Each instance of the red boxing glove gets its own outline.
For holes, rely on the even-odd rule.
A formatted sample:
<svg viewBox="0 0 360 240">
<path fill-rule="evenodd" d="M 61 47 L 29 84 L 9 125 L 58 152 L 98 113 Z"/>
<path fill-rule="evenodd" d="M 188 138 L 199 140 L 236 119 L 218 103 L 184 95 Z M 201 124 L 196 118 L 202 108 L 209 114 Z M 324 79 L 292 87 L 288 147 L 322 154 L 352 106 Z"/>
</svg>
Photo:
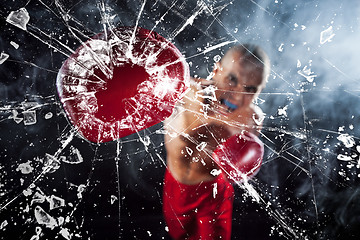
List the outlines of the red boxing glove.
<svg viewBox="0 0 360 240">
<path fill-rule="evenodd" d="M 245 179 L 248 179 L 256 175 L 259 170 L 261 166 L 262 161 L 264 152 L 264 146 L 260 139 L 255 135 L 249 132 L 245 132 L 241 135 L 236 135 L 231 137 L 225 142 L 217 147 L 213 153 L 213 158 L 214 160 L 224 172 L 228 180 L 232 183 L 242 181 Z"/>
<path fill-rule="evenodd" d="M 87 140 L 95 143 L 112 141 L 131 134 L 159 123 L 171 115 L 175 104 L 184 94 L 189 84 L 189 67 L 179 50 L 171 43 L 155 32 L 138 27 L 119 27 L 96 35 L 81 46 L 65 61 L 57 76 L 57 88 L 60 99 L 70 121 Z"/>
</svg>

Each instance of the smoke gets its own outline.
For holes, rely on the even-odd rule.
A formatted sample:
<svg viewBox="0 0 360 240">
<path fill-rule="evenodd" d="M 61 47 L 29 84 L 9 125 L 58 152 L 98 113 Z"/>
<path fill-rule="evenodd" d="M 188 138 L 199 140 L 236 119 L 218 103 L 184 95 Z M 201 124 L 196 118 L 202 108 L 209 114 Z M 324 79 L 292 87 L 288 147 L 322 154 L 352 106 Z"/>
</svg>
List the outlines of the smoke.
<svg viewBox="0 0 360 240">
<path fill-rule="evenodd" d="M 354 86 L 359 80 L 356 64 L 359 57 L 356 53 L 357 45 L 356 40 L 359 36 L 358 27 L 358 19 L 354 18 L 359 11 L 359 4 L 348 4 L 335 1 L 326 2 L 308 1 L 297 3 L 290 1 L 277 1 L 268 3 L 264 1 L 257 4 L 262 7 L 256 7 L 255 12 L 251 14 L 246 22 L 233 25 L 234 21 L 230 22 L 224 21 L 225 25 L 230 29 L 240 28 L 233 35 L 242 42 L 254 42 L 265 48 L 272 60 L 273 75 L 280 75 L 285 80 L 269 81 L 268 85 L 269 89 L 290 90 L 291 92 L 302 89 L 304 83 L 313 90 L 322 91 L 336 91 L 340 86 L 348 90 L 355 90 Z M 308 81 L 297 72 L 306 66 L 316 75 L 313 82 Z M 325 31 L 331 26 L 334 36 L 324 43 L 320 43 L 321 32 Z M 235 19 L 234 13 L 226 19 Z"/>
<path fill-rule="evenodd" d="M 260 105 L 267 115 L 264 125 L 263 134 L 272 140 L 268 144 L 268 164 L 266 160 L 259 178 L 275 186 L 292 187 L 293 194 L 282 193 L 286 196 L 291 195 L 308 203 L 306 208 L 298 209 L 300 215 L 309 215 L 317 224 L 319 229 L 324 228 L 325 235 L 331 236 L 331 229 L 336 225 L 335 232 L 349 224 L 358 223 L 357 217 L 350 215 L 349 203 L 344 203 L 345 199 L 351 202 L 358 197 L 357 191 L 347 190 L 346 186 L 358 183 L 358 170 L 355 166 L 358 154 L 354 148 L 348 148 L 337 138 L 341 133 L 358 137 L 359 131 L 357 127 L 360 114 L 359 103 L 359 69 L 357 65 L 360 60 L 358 40 L 360 36 L 358 14 L 360 10 L 360 4 L 352 2 L 326 1 L 250 1 L 234 2 L 222 16 L 219 31 L 225 32 L 242 43 L 249 42 L 257 44 L 267 52 L 272 62 L 272 72 L 263 94 L 260 95 Z M 318 223 L 320 219 L 324 219 L 327 213 L 334 211 L 336 205 L 334 220 L 338 225 L 329 224 L 328 228 Z M 351 159 L 348 163 L 340 162 L 337 157 L 342 152 Z M 294 165 L 286 167 L 282 164 L 285 159 L 293 161 Z M 280 157 L 274 160 L 273 151 L 280 151 Z M 305 139 L 298 138 L 294 133 L 304 133 Z M 264 189 L 266 193 L 272 193 L 274 189 Z M 284 199 L 283 205 L 293 206 Z M 305 171 L 298 170 L 300 165 Z"/>
</svg>

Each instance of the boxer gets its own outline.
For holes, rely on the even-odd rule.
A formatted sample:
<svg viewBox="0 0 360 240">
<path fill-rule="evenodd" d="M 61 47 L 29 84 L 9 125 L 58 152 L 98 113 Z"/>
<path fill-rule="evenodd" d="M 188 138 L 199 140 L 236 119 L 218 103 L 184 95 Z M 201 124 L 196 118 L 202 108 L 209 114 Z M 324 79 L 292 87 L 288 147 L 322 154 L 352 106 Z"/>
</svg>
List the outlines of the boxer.
<svg viewBox="0 0 360 240">
<path fill-rule="evenodd" d="M 215 64 L 211 80 L 199 79 L 192 79 L 190 89 L 182 100 L 177 103 L 171 116 L 163 122 L 166 130 L 165 141 L 167 156 L 167 168 L 164 179 L 163 200 L 163 211 L 170 235 L 174 239 L 230 239 L 231 234 L 232 207 L 234 195 L 234 191 L 225 174 L 219 174 L 221 167 L 213 161 L 213 152 L 221 146 L 234 146 L 234 144 L 222 144 L 228 141 L 235 141 L 234 135 L 240 136 L 247 132 L 247 138 L 257 135 L 261 128 L 262 110 L 252 102 L 264 88 L 270 69 L 270 64 L 267 55 L 258 46 L 247 45 L 237 45 L 229 49 L 220 61 Z M 248 146 L 242 145 L 242 151 L 247 151 Z"/>
</svg>

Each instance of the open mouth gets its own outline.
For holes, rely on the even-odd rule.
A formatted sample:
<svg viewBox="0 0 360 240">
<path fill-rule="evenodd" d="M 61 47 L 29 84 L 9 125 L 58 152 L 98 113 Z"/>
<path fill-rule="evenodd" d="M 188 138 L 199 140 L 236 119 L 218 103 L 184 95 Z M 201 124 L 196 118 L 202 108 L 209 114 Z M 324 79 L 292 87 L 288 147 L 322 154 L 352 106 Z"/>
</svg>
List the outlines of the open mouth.
<svg viewBox="0 0 360 240">
<path fill-rule="evenodd" d="M 226 111 L 224 112 L 230 113 L 234 111 L 238 108 L 238 107 L 239 106 L 225 99 L 220 99 L 220 102 L 222 106 L 221 105 L 222 109 L 220 110 Z"/>
</svg>

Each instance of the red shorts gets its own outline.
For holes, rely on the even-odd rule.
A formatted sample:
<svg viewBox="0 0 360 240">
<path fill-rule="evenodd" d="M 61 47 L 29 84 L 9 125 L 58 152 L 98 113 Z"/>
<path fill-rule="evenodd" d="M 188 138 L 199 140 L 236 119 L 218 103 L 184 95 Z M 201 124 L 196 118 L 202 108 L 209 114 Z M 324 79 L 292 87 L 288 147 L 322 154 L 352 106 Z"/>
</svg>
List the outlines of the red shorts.
<svg viewBox="0 0 360 240">
<path fill-rule="evenodd" d="M 164 215 L 169 231 L 170 236 L 175 239 L 193 239 L 200 240 L 211 239 L 231 239 L 231 233 L 232 209 L 234 194 L 233 186 L 223 178 L 222 174 L 212 181 L 202 183 L 195 185 L 188 185 L 177 182 L 168 170 L 165 172 L 163 199 L 163 209 Z"/>
</svg>

